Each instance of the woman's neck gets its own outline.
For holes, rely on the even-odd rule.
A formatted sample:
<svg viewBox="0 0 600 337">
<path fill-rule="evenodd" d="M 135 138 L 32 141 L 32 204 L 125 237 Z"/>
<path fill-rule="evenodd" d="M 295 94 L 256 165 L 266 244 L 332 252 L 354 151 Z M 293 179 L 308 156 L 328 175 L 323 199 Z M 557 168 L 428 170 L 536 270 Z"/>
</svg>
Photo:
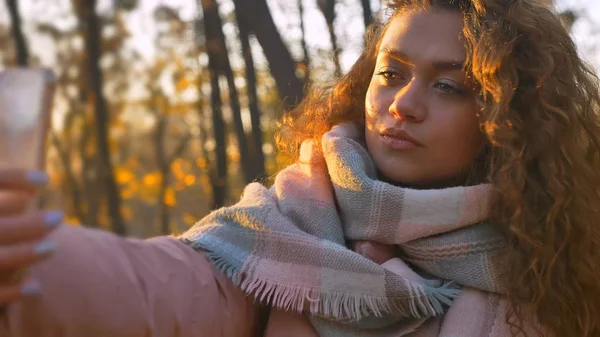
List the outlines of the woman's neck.
<svg viewBox="0 0 600 337">
<path fill-rule="evenodd" d="M 456 177 L 431 181 L 420 183 L 407 183 L 395 181 L 392 180 L 383 175 L 379 170 L 377 170 L 378 180 L 385 182 L 392 185 L 405 188 L 426 190 L 427 189 L 440 189 L 461 186 L 469 186 L 478 184 L 479 179 L 473 179 L 470 173 L 462 174 Z"/>
</svg>

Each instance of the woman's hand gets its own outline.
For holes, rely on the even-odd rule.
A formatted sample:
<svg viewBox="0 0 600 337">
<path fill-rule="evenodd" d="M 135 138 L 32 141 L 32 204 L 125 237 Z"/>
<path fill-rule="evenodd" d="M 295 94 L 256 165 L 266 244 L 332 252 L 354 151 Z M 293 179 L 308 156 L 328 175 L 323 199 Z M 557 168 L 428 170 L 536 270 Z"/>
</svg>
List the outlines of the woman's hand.
<svg viewBox="0 0 600 337">
<path fill-rule="evenodd" d="M 396 257 L 396 249 L 395 245 L 390 245 L 376 242 L 372 241 L 366 241 L 361 240 L 357 241 L 352 241 L 352 249 L 359 254 L 369 259 L 378 264 L 382 264 L 392 258 Z"/>
<path fill-rule="evenodd" d="M 15 169 L 0 169 L 0 307 L 23 296 L 39 293 L 40 286 L 37 280 L 27 278 L 26 268 L 33 264 L 46 258 L 52 254 L 55 249 L 54 243 L 45 237 L 62 222 L 62 214 L 57 212 L 45 212 L 40 210 L 32 209 L 36 190 L 47 183 L 48 177 L 44 172 L 34 172 Z"/>
</svg>

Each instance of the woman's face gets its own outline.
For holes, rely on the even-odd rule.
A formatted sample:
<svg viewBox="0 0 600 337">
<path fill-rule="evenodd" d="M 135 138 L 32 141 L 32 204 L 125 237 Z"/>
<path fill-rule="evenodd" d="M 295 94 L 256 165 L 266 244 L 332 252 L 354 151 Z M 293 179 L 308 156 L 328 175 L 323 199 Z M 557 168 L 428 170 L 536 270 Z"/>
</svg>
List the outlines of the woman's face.
<svg viewBox="0 0 600 337">
<path fill-rule="evenodd" d="M 439 188 L 463 183 L 484 144 L 484 138 L 480 131 L 477 115 L 478 110 L 473 87 L 462 68 L 466 55 L 465 47 L 461 41 L 462 31 L 462 18 L 458 12 L 441 11 L 411 11 L 400 14 L 393 18 L 381 41 L 374 72 L 366 96 L 366 127 L 365 131 L 367 147 L 384 180 L 398 184 L 420 188 Z"/>
</svg>

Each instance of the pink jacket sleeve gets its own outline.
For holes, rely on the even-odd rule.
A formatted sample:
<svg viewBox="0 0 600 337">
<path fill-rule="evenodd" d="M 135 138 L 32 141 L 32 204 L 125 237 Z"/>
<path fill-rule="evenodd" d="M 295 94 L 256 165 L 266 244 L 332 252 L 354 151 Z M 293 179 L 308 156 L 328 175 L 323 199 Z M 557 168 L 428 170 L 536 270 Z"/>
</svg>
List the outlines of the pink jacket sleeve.
<svg viewBox="0 0 600 337">
<path fill-rule="evenodd" d="M 259 308 L 223 275 L 213 269 L 201 253 L 174 239 L 167 237 L 160 237 L 148 240 L 124 239 L 107 232 L 64 225 L 51 236 L 58 246 L 54 256 L 32 268 L 31 274 L 40 280 L 42 285 L 42 295 L 10 304 L 0 319 L 0 336 L 15 337 L 107 337 L 184 337 L 256 336 L 259 328 Z"/>
</svg>

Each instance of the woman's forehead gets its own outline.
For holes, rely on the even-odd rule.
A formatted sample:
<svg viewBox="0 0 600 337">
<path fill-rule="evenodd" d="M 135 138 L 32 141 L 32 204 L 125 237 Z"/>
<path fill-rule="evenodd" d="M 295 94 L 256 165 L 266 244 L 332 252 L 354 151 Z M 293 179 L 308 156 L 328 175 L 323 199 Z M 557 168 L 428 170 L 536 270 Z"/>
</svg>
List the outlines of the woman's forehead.
<svg viewBox="0 0 600 337">
<path fill-rule="evenodd" d="M 389 51 L 394 51 L 415 62 L 430 62 L 445 61 L 464 62 L 466 54 L 462 33 L 463 28 L 461 15 L 457 12 L 437 10 L 429 11 L 411 11 L 402 13 L 393 17 L 381 41 L 379 50 L 380 54 L 390 54 Z"/>
</svg>

